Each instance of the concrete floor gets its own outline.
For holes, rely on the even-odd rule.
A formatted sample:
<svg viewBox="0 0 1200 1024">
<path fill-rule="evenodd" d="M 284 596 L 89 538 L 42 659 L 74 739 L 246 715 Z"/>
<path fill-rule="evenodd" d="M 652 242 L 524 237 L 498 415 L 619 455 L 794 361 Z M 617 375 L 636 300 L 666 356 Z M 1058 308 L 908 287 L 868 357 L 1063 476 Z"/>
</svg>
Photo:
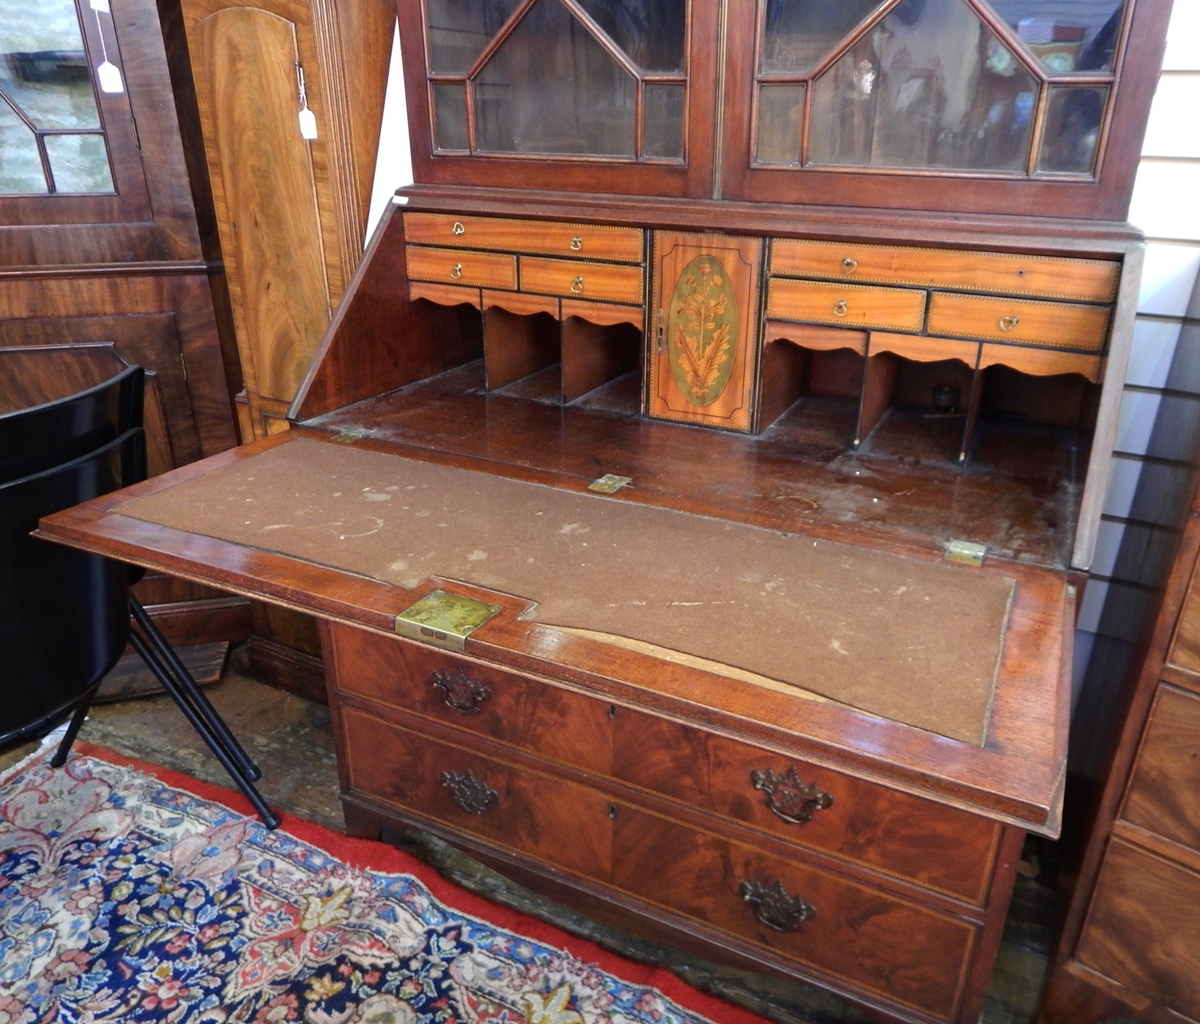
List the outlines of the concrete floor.
<svg viewBox="0 0 1200 1024">
<path fill-rule="evenodd" d="M 270 806 L 339 831 L 343 828 L 333 740 L 327 708 L 228 670 L 220 682 L 204 690 L 263 773 L 259 788 Z M 162 694 L 95 706 L 80 733 L 80 739 L 223 786 L 232 786 L 231 780 L 168 696 Z M 1047 964 L 1057 913 L 1057 894 L 1037 878 L 1019 877 L 981 1024 L 1031 1024 Z M 812 1020 L 824 1024 L 861 1019 L 855 1011 L 816 989 L 800 993 L 779 1019 L 797 1022 Z M 0 770 L 10 766 L 37 746 L 35 742 L 0 754 Z"/>
</svg>

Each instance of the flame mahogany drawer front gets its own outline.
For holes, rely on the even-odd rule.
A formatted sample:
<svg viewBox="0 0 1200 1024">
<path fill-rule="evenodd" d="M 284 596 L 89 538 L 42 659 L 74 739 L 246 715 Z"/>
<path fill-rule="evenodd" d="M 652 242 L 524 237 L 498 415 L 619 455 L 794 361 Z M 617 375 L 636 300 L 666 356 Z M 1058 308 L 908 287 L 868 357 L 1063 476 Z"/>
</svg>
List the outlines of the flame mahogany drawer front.
<svg viewBox="0 0 1200 1024">
<path fill-rule="evenodd" d="M 441 214 L 406 212 L 403 217 L 407 241 L 436 245 L 524 252 L 641 264 L 644 254 L 644 232 L 638 228 Z"/>
<path fill-rule="evenodd" d="M 772 242 L 770 272 L 776 275 L 893 284 L 966 291 L 993 292 L 1092 302 L 1111 302 L 1115 297 L 1121 266 L 1118 262 L 943 249 L 898 247 L 775 238 Z"/>
<path fill-rule="evenodd" d="M 926 293 L 916 290 L 772 278 L 768 281 L 767 316 L 772 319 L 805 321 L 841 325 L 852 328 L 875 328 L 919 332 L 924 324 Z"/>
<path fill-rule="evenodd" d="M 521 256 L 519 260 L 520 291 L 555 295 L 570 298 L 617 302 L 637 305 L 643 302 L 643 269 L 638 267 Z"/>
<path fill-rule="evenodd" d="M 409 279 L 480 287 L 515 290 L 517 286 L 517 257 L 505 254 L 408 246 L 406 250 L 406 266 Z"/>
<path fill-rule="evenodd" d="M 856 865 L 895 876 L 982 907 L 991 881 L 1001 827 L 987 819 L 880 785 L 625 707 L 584 696 L 543 680 L 497 669 L 474 661 L 359 630 L 334 625 L 330 635 L 336 659 L 339 691 L 413 713 L 522 749 L 544 759 L 622 781 L 691 807 L 771 834 L 802 847 L 821 851 Z"/>
<path fill-rule="evenodd" d="M 929 333 L 973 337 L 1019 344 L 1099 351 L 1104 348 L 1107 336 L 1110 311 L 1107 307 L 991 297 L 933 293 L 930 298 L 928 325 Z"/>
<path fill-rule="evenodd" d="M 614 820 L 613 883 L 618 889 L 824 973 L 842 984 L 864 989 L 942 1019 L 950 1019 L 959 1003 L 979 926 L 875 890 L 796 859 L 769 856 L 751 846 L 692 828 L 636 807 L 621 805 Z"/>
</svg>

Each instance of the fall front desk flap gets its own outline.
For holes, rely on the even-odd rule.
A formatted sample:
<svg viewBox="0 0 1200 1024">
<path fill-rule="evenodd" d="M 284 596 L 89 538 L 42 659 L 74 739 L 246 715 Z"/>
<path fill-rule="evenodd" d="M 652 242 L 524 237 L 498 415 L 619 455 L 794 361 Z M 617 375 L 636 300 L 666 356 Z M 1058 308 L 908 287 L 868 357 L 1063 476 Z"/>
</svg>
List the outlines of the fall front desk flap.
<svg viewBox="0 0 1200 1024">
<path fill-rule="evenodd" d="M 865 711 L 978 745 L 983 742 L 1015 583 L 1008 577 L 639 504 L 616 497 L 579 493 L 327 442 L 298 438 L 122 506 L 121 515 L 279 553 L 414 589 L 436 575 L 536 601 L 527 617 L 546 625 L 583 630 L 700 658 L 762 677 L 763 684 L 808 690 Z"/>
</svg>

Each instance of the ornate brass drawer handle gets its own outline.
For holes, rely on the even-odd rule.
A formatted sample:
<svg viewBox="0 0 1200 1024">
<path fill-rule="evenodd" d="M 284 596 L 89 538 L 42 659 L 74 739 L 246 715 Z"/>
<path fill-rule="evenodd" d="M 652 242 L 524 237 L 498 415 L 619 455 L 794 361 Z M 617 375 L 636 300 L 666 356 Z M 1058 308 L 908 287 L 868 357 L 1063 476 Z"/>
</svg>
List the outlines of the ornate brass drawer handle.
<svg viewBox="0 0 1200 1024">
<path fill-rule="evenodd" d="M 450 771 L 442 772 L 442 784 L 450 790 L 451 796 L 457 806 L 469 814 L 482 815 L 486 813 L 490 804 L 497 802 L 499 797 L 497 792 L 489 788 L 485 782 L 476 779 L 471 770 L 467 770 L 461 774 Z"/>
<path fill-rule="evenodd" d="M 583 240 L 582 236 L 575 236 L 570 240 L 569 246 L 572 251 L 578 251 L 582 250 Z"/>
<path fill-rule="evenodd" d="M 450 274 L 451 278 L 460 279 L 462 275 L 462 264 L 458 263 L 451 268 Z"/>
<path fill-rule="evenodd" d="M 739 890 L 743 900 L 751 906 L 758 921 L 767 927 L 780 932 L 797 932 L 801 923 L 814 917 L 816 913 L 815 908 L 805 903 L 799 895 L 791 896 L 785 890 L 781 880 L 777 879 L 769 887 L 760 882 L 741 881 Z"/>
<path fill-rule="evenodd" d="M 814 812 L 830 807 L 833 803 L 833 796 L 820 790 L 815 783 L 802 783 L 794 766 L 790 766 L 781 776 L 771 769 L 751 771 L 751 781 L 754 789 L 767 793 L 766 806 L 781 819 L 792 824 L 802 824 L 810 821 Z"/>
<path fill-rule="evenodd" d="M 584 279 L 582 275 L 576 276 L 569 287 L 570 292 L 577 295 L 582 294 L 584 287 Z"/>
<path fill-rule="evenodd" d="M 853 273 L 856 269 L 858 265 L 857 261 L 847 255 L 842 261 L 842 265 L 846 273 Z"/>
<path fill-rule="evenodd" d="M 834 316 L 843 317 L 847 314 L 848 310 L 847 304 L 845 300 L 840 300 L 834 304 L 833 310 Z"/>
<path fill-rule="evenodd" d="M 435 688 L 439 688 L 444 692 L 446 705 L 464 715 L 477 714 L 481 705 L 491 698 L 492 692 L 488 686 L 471 679 L 465 673 L 460 666 L 451 671 L 439 670 L 434 672 L 431 677 L 431 685 Z"/>
<path fill-rule="evenodd" d="M 1007 316 L 999 318 L 999 325 L 1002 331 L 1010 331 L 1020 323 L 1020 317 L 1013 315 L 1015 316 Z"/>
<path fill-rule="evenodd" d="M 452 233 L 456 236 L 462 236 L 465 232 L 465 227 L 461 222 L 455 221 L 452 226 Z"/>
</svg>

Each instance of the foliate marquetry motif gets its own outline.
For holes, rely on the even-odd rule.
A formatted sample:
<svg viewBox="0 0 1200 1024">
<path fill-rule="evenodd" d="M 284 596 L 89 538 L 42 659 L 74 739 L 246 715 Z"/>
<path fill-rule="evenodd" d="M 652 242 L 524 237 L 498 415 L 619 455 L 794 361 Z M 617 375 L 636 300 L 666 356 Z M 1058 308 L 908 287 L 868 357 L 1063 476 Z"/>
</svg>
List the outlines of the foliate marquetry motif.
<svg viewBox="0 0 1200 1024">
<path fill-rule="evenodd" d="M 464 715 L 479 713 L 480 705 L 491 699 L 492 691 L 487 685 L 469 678 L 461 667 L 456 666 L 452 671 L 440 670 L 434 672 L 431 677 L 431 686 L 443 691 L 446 705 Z"/>
<path fill-rule="evenodd" d="M 739 888 L 743 900 L 753 908 L 756 918 L 764 925 L 779 932 L 790 932 L 798 930 L 801 923 L 814 917 L 816 913 L 815 908 L 805 902 L 799 895 L 793 896 L 786 892 L 781 880 L 777 879 L 768 886 L 760 882 L 743 881 Z"/>
<path fill-rule="evenodd" d="M 770 810 L 783 820 L 793 824 L 801 824 L 810 821 L 814 812 L 832 806 L 833 796 L 820 790 L 815 783 L 805 783 L 801 781 L 795 766 L 791 766 L 781 775 L 771 769 L 751 771 L 751 781 L 754 789 L 766 793 L 766 804 Z"/>
<path fill-rule="evenodd" d="M 442 785 L 449 789 L 455 804 L 467 813 L 482 815 L 486 813 L 490 805 L 499 799 L 498 793 L 488 787 L 486 783 L 475 778 L 471 770 L 467 769 L 462 774 L 449 771 L 442 772 Z"/>
<path fill-rule="evenodd" d="M 716 257 L 706 254 L 693 259 L 684 269 L 677 283 L 671 300 L 668 325 L 668 343 L 670 363 L 675 380 L 684 396 L 696 406 L 708 406 L 718 398 L 728 383 L 738 343 L 737 303 L 728 273 Z"/>
</svg>

